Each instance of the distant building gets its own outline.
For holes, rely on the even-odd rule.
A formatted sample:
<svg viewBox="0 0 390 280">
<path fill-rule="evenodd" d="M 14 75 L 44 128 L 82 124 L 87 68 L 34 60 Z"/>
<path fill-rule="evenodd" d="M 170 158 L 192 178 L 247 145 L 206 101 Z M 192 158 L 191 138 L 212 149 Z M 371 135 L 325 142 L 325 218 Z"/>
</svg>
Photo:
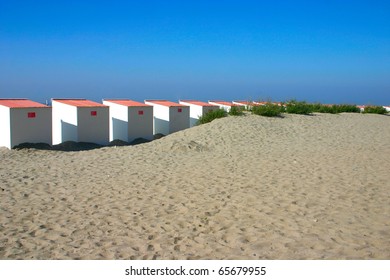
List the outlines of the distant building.
<svg viewBox="0 0 390 280">
<path fill-rule="evenodd" d="M 360 112 L 364 112 L 366 106 L 364 105 L 357 105 L 359 106 L 355 106 L 360 109 Z"/>
<path fill-rule="evenodd" d="M 0 99 L 0 146 L 4 146 L 10 149 L 22 143 L 45 143 L 50 145 L 52 141 L 51 120 L 52 122 L 52 108 L 48 106 L 26 99 Z"/>
<path fill-rule="evenodd" d="M 103 104 L 109 106 L 110 141 L 119 140 L 130 142 L 138 138 L 142 138 L 148 140 L 153 140 L 153 106 L 130 100 L 113 100 L 107 99 L 103 100 Z"/>
<path fill-rule="evenodd" d="M 154 107 L 153 112 L 154 117 L 153 128 L 153 133 L 167 135 L 190 127 L 189 107 L 181 104 L 165 100 L 145 100 L 145 104 L 151 105 Z"/>
<path fill-rule="evenodd" d="M 109 107 L 99 103 L 84 99 L 52 99 L 52 115 L 53 145 L 59 144 L 67 141 L 84 142 L 88 142 L 103 145 L 107 145 L 109 142 Z"/>
<path fill-rule="evenodd" d="M 209 103 L 193 100 L 180 100 L 179 103 L 183 105 L 189 106 L 190 110 L 190 127 L 194 126 L 197 122 L 199 119 L 199 117 L 211 111 L 219 109 L 219 106 L 210 104 Z"/>
<path fill-rule="evenodd" d="M 240 107 L 244 107 L 240 105 L 239 105 L 229 102 L 218 100 L 211 100 L 207 103 L 214 105 L 219 106 L 219 108 L 223 109 L 228 112 L 230 112 L 231 108 L 235 106 Z"/>
<path fill-rule="evenodd" d="M 253 106 L 263 105 L 257 102 L 249 101 L 232 101 L 233 104 L 239 106 L 243 107 L 247 110 L 251 110 Z"/>
</svg>

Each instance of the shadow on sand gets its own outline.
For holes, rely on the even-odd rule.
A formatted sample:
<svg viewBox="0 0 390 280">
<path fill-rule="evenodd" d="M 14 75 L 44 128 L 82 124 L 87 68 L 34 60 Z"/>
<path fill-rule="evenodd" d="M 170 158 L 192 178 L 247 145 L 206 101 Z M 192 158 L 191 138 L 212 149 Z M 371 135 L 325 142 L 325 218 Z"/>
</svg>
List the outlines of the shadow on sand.
<svg viewBox="0 0 390 280">
<path fill-rule="evenodd" d="M 48 150 L 57 151 L 71 152 L 76 151 L 84 151 L 102 148 L 104 147 L 123 146 L 132 146 L 147 143 L 157 139 L 161 138 L 165 135 L 155 135 L 153 140 L 148 140 L 143 138 L 138 138 L 132 141 L 133 142 L 128 142 L 120 140 L 115 140 L 111 141 L 108 145 L 101 145 L 93 143 L 85 142 L 81 142 L 67 141 L 57 145 L 52 146 L 46 143 L 23 143 L 16 146 L 13 149 L 19 150 L 24 149 Z"/>
</svg>

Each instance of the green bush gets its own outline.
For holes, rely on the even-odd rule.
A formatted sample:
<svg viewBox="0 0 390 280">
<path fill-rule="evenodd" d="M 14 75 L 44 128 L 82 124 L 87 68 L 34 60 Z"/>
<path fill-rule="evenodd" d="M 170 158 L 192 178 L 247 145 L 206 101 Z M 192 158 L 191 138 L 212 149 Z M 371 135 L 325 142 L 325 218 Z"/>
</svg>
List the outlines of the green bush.
<svg viewBox="0 0 390 280">
<path fill-rule="evenodd" d="M 314 104 L 311 104 L 313 112 L 323 113 L 327 113 L 336 114 L 345 112 L 349 113 L 353 112 L 358 113 L 360 112 L 360 109 L 355 105 L 344 104 L 336 105 L 325 105 L 318 103 Z"/>
<path fill-rule="evenodd" d="M 305 102 L 298 102 L 293 100 L 287 103 L 287 107 L 286 111 L 289 113 L 302 114 L 309 114 L 313 112 L 321 113 L 325 113 L 336 114 L 345 112 L 350 113 L 359 113 L 360 109 L 355 105 L 345 104 L 330 105 L 326 105 L 319 103 L 309 104 Z"/>
<path fill-rule="evenodd" d="M 286 103 L 286 112 L 292 114 L 299 114 L 308 115 L 312 113 L 313 111 L 314 110 L 312 105 L 307 103 L 303 101 L 300 102 L 295 100 L 291 100 Z"/>
<path fill-rule="evenodd" d="M 313 113 L 314 112 L 323 113 L 337 114 L 337 110 L 336 105 L 325 105 L 318 103 L 314 103 L 316 104 L 311 104 Z"/>
<path fill-rule="evenodd" d="M 387 114 L 387 113 L 386 109 L 381 106 L 366 106 L 363 112 L 363 113 L 376 114 Z"/>
<path fill-rule="evenodd" d="M 281 116 L 279 115 L 284 111 L 284 107 L 276 105 L 277 104 L 267 103 L 265 105 L 261 105 L 253 106 L 252 109 L 252 113 L 258 115 L 269 117 Z"/>
<path fill-rule="evenodd" d="M 360 113 L 360 109 L 355 105 L 345 104 L 342 104 L 338 105 L 333 105 L 336 109 L 336 113 Z"/>
<path fill-rule="evenodd" d="M 239 106 L 233 106 L 230 108 L 229 115 L 235 116 L 239 116 L 243 115 L 243 107 Z"/>
<path fill-rule="evenodd" d="M 202 124 L 208 123 L 214 120 L 214 119 L 226 117 L 227 116 L 227 112 L 223 109 L 218 109 L 216 110 L 210 111 L 202 116 L 200 116 L 198 122 L 197 120 L 197 125 Z"/>
</svg>

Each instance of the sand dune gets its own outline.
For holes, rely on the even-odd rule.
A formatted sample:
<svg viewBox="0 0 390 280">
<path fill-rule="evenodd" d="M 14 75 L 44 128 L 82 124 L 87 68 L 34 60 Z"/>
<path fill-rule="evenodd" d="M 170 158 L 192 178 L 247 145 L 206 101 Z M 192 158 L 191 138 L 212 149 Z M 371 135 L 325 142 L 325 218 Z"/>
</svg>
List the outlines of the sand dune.
<svg viewBox="0 0 390 280">
<path fill-rule="evenodd" d="M 332 115 L 318 114 L 314 116 L 285 115 L 285 118 L 268 118 L 256 116 L 232 117 L 216 120 L 211 123 L 185 130 L 148 143 L 135 146 L 109 147 L 89 151 L 69 152 L 26 149 L 14 150 L 0 149 L 0 259 L 390 259 L 390 116 L 351 114 Z"/>
</svg>

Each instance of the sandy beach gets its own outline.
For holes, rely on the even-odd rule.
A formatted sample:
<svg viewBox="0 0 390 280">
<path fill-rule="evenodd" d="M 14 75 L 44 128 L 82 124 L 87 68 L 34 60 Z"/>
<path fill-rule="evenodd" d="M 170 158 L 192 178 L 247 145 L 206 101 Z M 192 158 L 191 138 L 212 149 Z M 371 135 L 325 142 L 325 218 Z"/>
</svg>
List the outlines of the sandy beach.
<svg viewBox="0 0 390 280">
<path fill-rule="evenodd" d="M 252 115 L 226 118 L 178 132 L 152 142 L 135 146 L 109 147 L 87 151 L 69 152 L 28 149 L 16 150 L 0 149 L 0 259 L 390 259 L 390 116 L 354 114 L 300 116 L 287 114 L 282 118 L 269 118 Z"/>
</svg>

